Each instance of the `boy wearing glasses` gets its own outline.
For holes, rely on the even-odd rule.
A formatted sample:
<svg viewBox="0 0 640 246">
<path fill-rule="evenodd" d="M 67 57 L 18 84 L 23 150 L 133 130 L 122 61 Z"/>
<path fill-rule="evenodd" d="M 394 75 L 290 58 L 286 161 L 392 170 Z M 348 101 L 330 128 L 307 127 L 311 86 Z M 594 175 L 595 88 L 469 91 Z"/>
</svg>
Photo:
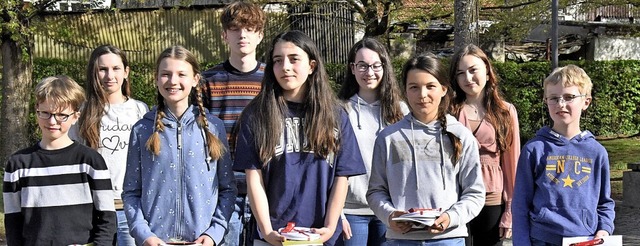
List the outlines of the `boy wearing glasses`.
<svg viewBox="0 0 640 246">
<path fill-rule="evenodd" d="M 80 106 L 85 100 L 84 90 L 74 81 L 67 76 L 58 76 L 44 78 L 35 89 L 37 122 L 43 137 L 37 144 L 12 154 L 5 167 L 3 190 L 6 235 L 8 245 L 112 245 L 116 228 L 114 203 L 109 171 L 102 157 L 94 150 L 71 140 L 68 135 L 68 130 L 78 119 Z"/>
<path fill-rule="evenodd" d="M 591 132 L 580 130 L 580 118 L 582 112 L 590 106 L 592 82 L 584 70 L 574 65 L 569 65 L 554 70 L 544 81 L 544 99 L 553 123 L 552 127 L 544 127 L 538 131 L 535 137 L 524 145 L 518 162 L 512 210 L 513 218 L 513 244 L 525 246 L 532 245 L 561 245 L 563 237 L 590 236 L 597 238 L 610 235 L 614 229 L 614 202 L 611 198 L 608 155 L 604 147 L 598 143 Z"/>
</svg>

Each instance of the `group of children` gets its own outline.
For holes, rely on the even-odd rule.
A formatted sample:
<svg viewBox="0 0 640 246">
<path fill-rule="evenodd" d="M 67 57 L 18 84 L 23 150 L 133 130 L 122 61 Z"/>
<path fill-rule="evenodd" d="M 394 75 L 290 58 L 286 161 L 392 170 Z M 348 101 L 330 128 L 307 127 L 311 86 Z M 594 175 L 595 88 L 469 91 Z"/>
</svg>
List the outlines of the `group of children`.
<svg viewBox="0 0 640 246">
<path fill-rule="evenodd" d="M 514 245 L 560 245 L 564 236 L 607 236 L 613 232 L 614 204 L 610 197 L 608 156 L 589 131 L 580 130 L 580 115 L 591 103 L 591 80 L 581 68 L 571 65 L 554 70 L 544 83 L 544 99 L 554 124 L 543 128 L 521 149 L 516 108 L 502 99 L 496 74 L 484 51 L 471 44 L 454 54 L 448 69 L 435 54 L 417 54 L 406 62 L 401 73 L 402 83 L 396 81 L 389 54 L 380 42 L 368 37 L 356 43 L 349 53 L 345 80 L 336 98 L 331 89 L 321 53 L 309 36 L 299 31 L 286 31 L 274 37 L 264 63 L 256 60 L 256 46 L 262 41 L 265 15 L 257 5 L 243 2 L 233 2 L 222 13 L 223 38 L 229 47 L 229 60 L 201 73 L 196 57 L 182 46 L 170 46 L 159 55 L 156 64 L 157 105 L 150 110 L 144 103 L 131 98 L 128 78 L 129 66 L 124 52 L 110 45 L 97 47 L 90 57 L 84 90 L 68 76 L 45 77 L 36 87 L 36 117 L 43 136 L 37 144 L 12 155 L 5 168 L 4 187 L 5 224 L 8 245 L 122 245 L 162 245 L 172 242 L 191 242 L 203 245 L 281 245 L 286 238 L 278 231 L 289 223 L 311 228 L 325 245 L 501 245 L 502 239 L 513 237 Z M 442 211 L 430 227 L 416 228 L 414 224 L 392 219 L 422 208 Z"/>
</svg>

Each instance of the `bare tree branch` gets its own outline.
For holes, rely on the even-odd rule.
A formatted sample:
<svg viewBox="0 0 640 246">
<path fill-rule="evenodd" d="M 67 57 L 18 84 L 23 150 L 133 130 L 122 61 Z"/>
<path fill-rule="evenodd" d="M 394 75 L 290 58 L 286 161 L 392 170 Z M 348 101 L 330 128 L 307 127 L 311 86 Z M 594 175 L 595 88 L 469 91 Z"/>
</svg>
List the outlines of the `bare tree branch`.
<svg viewBox="0 0 640 246">
<path fill-rule="evenodd" d="M 520 3 L 512 5 L 493 6 L 491 7 L 482 7 L 479 9 L 484 10 L 509 10 L 525 6 L 541 2 L 541 0 L 532 0 L 532 1 Z"/>
<path fill-rule="evenodd" d="M 359 5 L 356 1 L 352 0 L 347 0 L 347 4 L 348 2 L 351 7 L 362 16 L 366 16 L 365 15 L 364 3 L 363 5 Z"/>
<path fill-rule="evenodd" d="M 40 15 L 42 13 L 48 8 L 52 6 L 60 0 L 41 0 L 43 1 L 38 1 L 37 3 L 33 5 L 34 9 L 35 10 L 31 11 L 27 16 L 26 14 L 26 18 L 30 20 L 36 16 Z"/>
</svg>

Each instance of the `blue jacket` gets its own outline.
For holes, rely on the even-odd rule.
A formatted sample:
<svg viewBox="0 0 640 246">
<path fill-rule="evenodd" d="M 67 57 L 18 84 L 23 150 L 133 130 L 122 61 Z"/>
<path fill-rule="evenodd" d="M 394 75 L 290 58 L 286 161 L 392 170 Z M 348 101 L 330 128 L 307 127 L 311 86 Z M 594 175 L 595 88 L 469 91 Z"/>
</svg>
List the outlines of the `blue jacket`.
<svg viewBox="0 0 640 246">
<path fill-rule="evenodd" d="M 134 125 L 130 137 L 123 195 L 124 209 L 131 233 L 137 244 L 142 245 L 146 238 L 156 236 L 163 240 L 176 239 L 187 241 L 193 241 L 204 234 L 210 236 L 217 244 L 221 242 L 234 207 L 234 200 L 237 192 L 232 169 L 232 163 L 227 150 L 222 159 L 207 162 L 208 154 L 204 132 L 197 123 L 198 108 L 191 105 L 179 120 L 165 108 L 165 116 L 162 120 L 165 127 L 160 134 L 161 149 L 157 157 L 144 146 L 155 129 L 156 107 Z M 221 120 L 207 113 L 210 131 L 227 146 L 226 134 Z"/>
<path fill-rule="evenodd" d="M 614 202 L 611 198 L 608 155 L 603 146 L 598 143 L 589 131 L 584 131 L 571 139 L 565 137 L 555 132 L 548 127 L 544 127 L 537 132 L 536 137 L 530 140 L 523 148 L 518 162 L 514 195 L 512 206 L 513 222 L 513 245 L 529 246 L 531 237 L 545 242 L 561 245 L 563 237 L 584 236 L 593 236 L 599 230 L 604 230 L 612 234 L 614 227 Z"/>
</svg>

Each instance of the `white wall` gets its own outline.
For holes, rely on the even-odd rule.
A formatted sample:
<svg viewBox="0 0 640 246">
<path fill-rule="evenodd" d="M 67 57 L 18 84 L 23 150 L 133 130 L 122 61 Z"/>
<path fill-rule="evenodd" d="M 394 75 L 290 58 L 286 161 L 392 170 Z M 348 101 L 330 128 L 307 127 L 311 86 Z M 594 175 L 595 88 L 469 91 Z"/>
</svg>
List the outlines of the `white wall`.
<svg viewBox="0 0 640 246">
<path fill-rule="evenodd" d="M 594 37 L 592 41 L 593 60 L 640 60 L 640 38 L 628 37 Z"/>
</svg>

